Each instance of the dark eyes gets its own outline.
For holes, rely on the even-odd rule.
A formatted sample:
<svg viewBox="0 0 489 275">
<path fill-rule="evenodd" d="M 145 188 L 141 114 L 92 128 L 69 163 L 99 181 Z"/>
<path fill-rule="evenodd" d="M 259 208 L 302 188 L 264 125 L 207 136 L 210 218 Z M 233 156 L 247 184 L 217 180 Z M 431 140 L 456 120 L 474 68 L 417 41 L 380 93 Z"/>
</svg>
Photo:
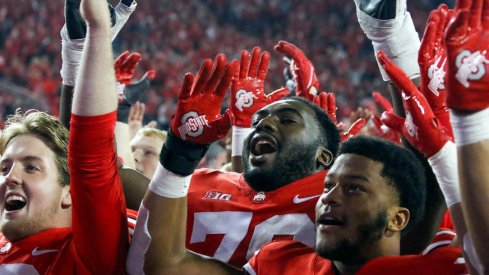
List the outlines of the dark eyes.
<svg viewBox="0 0 489 275">
<path fill-rule="evenodd" d="M 251 127 L 255 128 L 258 123 L 259 123 L 259 119 L 253 119 L 252 122 Z"/>
<path fill-rule="evenodd" d="M 326 182 L 324 185 L 324 190 L 325 192 L 329 192 L 330 190 L 334 188 L 335 184 L 333 183 Z"/>
<path fill-rule="evenodd" d="M 2 166 L 1 169 L 2 174 L 4 175 L 8 173 L 10 169 L 10 167 L 8 166 Z"/>
<path fill-rule="evenodd" d="M 348 191 L 351 193 L 355 192 L 359 192 L 364 191 L 364 189 L 357 185 L 351 185 L 348 187 Z"/>
<path fill-rule="evenodd" d="M 342 186 L 340 186 L 342 189 L 348 193 L 353 193 L 364 192 L 365 190 L 363 187 L 357 184 L 351 184 L 343 183 Z M 327 193 L 331 191 L 336 185 L 335 183 L 327 182 L 324 185 L 324 192 Z"/>
<path fill-rule="evenodd" d="M 39 167 L 35 166 L 37 165 L 27 164 L 29 165 L 26 165 L 25 169 L 29 172 L 39 171 L 40 170 Z"/>
<path fill-rule="evenodd" d="M 282 117 L 280 118 L 279 119 L 280 123 L 286 125 L 299 123 L 298 122 L 296 119 L 288 117 Z M 258 124 L 263 118 L 255 118 L 257 119 L 253 119 L 252 122 L 251 127 L 256 128 L 256 127 Z"/>
<path fill-rule="evenodd" d="M 285 117 L 286 118 L 281 118 L 281 120 L 280 120 L 282 124 L 293 124 L 298 122 L 294 119 Z"/>
<path fill-rule="evenodd" d="M 147 156 L 157 156 L 158 154 L 153 151 L 144 151 L 144 155 Z"/>
<path fill-rule="evenodd" d="M 36 165 L 32 164 L 31 164 L 27 164 L 24 168 L 27 173 L 31 173 L 42 170 Z M 5 165 L 0 168 L 1 170 L 2 175 L 5 175 L 9 173 L 11 169 L 11 165 Z"/>
</svg>

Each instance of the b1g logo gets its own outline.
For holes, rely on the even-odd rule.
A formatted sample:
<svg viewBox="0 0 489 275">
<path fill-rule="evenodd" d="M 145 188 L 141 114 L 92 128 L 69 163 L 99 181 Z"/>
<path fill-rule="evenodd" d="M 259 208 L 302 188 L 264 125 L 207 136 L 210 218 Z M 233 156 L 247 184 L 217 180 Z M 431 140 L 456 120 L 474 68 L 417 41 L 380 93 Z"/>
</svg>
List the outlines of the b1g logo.
<svg viewBox="0 0 489 275">
<path fill-rule="evenodd" d="M 184 140 L 187 135 L 191 137 L 197 137 L 203 134 L 204 126 L 210 127 L 207 120 L 205 115 L 201 115 L 199 116 L 197 112 L 193 111 L 191 111 L 182 116 L 181 121 L 182 125 L 178 127 L 178 130 L 181 136 Z"/>
<path fill-rule="evenodd" d="M 254 97 L 255 99 L 257 97 L 252 93 L 254 92 L 247 92 L 247 91 L 243 89 L 239 89 L 235 95 L 236 101 L 235 105 L 238 110 L 242 112 L 243 110 L 243 108 L 247 108 L 253 105 L 254 101 Z"/>
<path fill-rule="evenodd" d="M 467 50 L 464 50 L 456 57 L 455 64 L 457 66 L 458 70 L 455 76 L 458 81 L 465 87 L 468 88 L 469 84 L 468 80 L 480 80 L 484 76 L 486 72 L 485 68 L 485 64 L 489 64 L 489 60 L 485 58 L 486 51 L 481 52 L 477 51 L 473 53 Z"/>
<path fill-rule="evenodd" d="M 441 90 L 445 89 L 444 76 L 445 78 L 446 72 L 444 68 L 446 62 L 446 58 L 444 58 L 443 62 L 440 66 L 439 64 L 441 60 L 441 57 L 439 57 L 434 64 L 432 64 L 429 68 L 427 73 L 430 80 L 429 85 L 428 83 L 428 88 L 434 95 L 439 96 L 439 90 Z"/>
</svg>

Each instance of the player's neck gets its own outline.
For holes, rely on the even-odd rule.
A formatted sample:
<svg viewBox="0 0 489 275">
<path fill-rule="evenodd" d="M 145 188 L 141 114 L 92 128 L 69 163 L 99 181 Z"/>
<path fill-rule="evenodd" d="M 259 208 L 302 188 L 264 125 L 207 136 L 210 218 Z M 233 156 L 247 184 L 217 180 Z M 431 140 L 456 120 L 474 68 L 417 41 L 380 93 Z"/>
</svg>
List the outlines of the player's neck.
<svg viewBox="0 0 489 275">
<path fill-rule="evenodd" d="M 365 263 L 357 264 L 345 264 L 341 262 L 337 261 L 334 261 L 335 273 L 335 274 L 340 275 L 353 275 L 357 273 L 361 268 L 364 264 Z"/>
<path fill-rule="evenodd" d="M 398 236 L 392 236 L 392 238 L 383 238 L 376 243 L 378 244 L 375 245 L 363 247 L 357 256 L 355 261 L 353 258 L 348 259 L 352 261 L 348 263 L 337 261 L 333 262 L 336 270 L 336 274 L 341 275 L 348 275 L 357 273 L 363 266 L 372 260 L 376 258 L 388 256 L 400 256 L 400 241 Z"/>
</svg>

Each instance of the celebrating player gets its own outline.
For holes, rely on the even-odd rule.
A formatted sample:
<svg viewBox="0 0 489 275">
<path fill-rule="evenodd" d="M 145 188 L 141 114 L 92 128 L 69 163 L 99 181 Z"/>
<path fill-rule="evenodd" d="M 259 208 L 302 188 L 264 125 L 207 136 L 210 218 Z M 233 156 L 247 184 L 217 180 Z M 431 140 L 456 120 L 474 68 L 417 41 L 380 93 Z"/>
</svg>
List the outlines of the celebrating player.
<svg viewBox="0 0 489 275">
<path fill-rule="evenodd" d="M 468 274 L 459 248 L 447 245 L 455 235 L 449 232 L 438 234 L 436 241 L 420 255 L 399 256 L 401 251 L 401 236 L 407 233 L 423 215 L 422 208 L 424 197 L 424 182 L 423 167 L 418 159 L 409 151 L 391 142 L 375 138 L 356 137 L 341 144 L 338 156 L 324 181 L 324 191 L 317 204 L 316 211 L 316 223 L 317 235 L 315 251 L 295 241 L 276 241 L 263 246 L 244 268 L 250 274 Z"/>
<path fill-rule="evenodd" d="M 117 101 L 115 90 L 115 82 L 110 37 L 110 19 L 105 0 L 83 0 L 80 9 L 87 23 L 87 37 L 74 97 L 69 144 L 69 151 L 66 145 L 68 141 L 68 132 L 61 123 L 43 113 L 31 113 L 13 118 L 2 136 L 2 181 L 0 187 L 0 199 L 2 242 L 0 257 L 0 274 L 120 274 L 124 273 L 124 264 L 128 243 L 128 236 L 124 198 L 118 173 L 116 153 L 114 147 L 114 129 Z"/>
<path fill-rule="evenodd" d="M 227 115 L 219 116 L 219 104 L 226 88 L 225 84 L 230 82 L 238 64 L 231 63 L 225 68 L 224 57 L 218 56 L 215 62 L 205 61 L 197 77 L 186 76 L 182 89 L 176 115 L 161 154 L 159 166 L 150 184 L 150 189 L 140 209 L 138 223 L 131 246 L 128 262 L 128 271 L 134 274 L 142 271 L 141 255 L 146 255 L 145 272 L 168 270 L 185 273 L 187 268 L 206 269 L 191 262 L 201 259 L 185 249 L 204 254 L 240 267 L 265 243 L 281 236 L 296 239 L 310 246 L 314 246 L 314 205 L 322 190 L 322 180 L 335 154 L 339 139 L 338 131 L 331 119 L 318 107 L 305 99 L 299 98 L 283 99 L 270 104 L 266 95 L 252 95 L 259 89 L 254 89 L 248 98 L 252 99 L 251 104 L 239 106 L 253 109 L 255 104 L 267 105 L 252 115 L 248 111 L 248 118 L 240 113 L 241 121 L 247 120 L 252 128 L 243 145 L 244 174 L 227 173 L 211 170 L 194 170 L 208 144 L 224 134 L 231 122 Z M 260 99 L 268 100 L 266 104 L 259 103 Z M 169 262 L 177 265 L 169 267 Z"/>
</svg>

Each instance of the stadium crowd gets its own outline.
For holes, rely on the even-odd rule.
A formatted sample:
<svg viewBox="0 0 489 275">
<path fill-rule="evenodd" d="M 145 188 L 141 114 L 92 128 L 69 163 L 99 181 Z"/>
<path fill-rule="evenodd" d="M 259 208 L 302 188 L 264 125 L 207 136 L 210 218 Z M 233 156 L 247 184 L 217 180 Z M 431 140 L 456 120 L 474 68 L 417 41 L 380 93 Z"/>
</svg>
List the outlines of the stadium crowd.
<svg viewBox="0 0 489 275">
<path fill-rule="evenodd" d="M 155 69 L 157 73 L 147 93 L 146 120 L 158 120 L 163 128 L 168 126 L 169 117 L 173 114 L 180 85 L 180 76 L 197 68 L 204 57 L 222 52 L 233 58 L 237 58 L 241 49 L 259 45 L 270 52 L 278 40 L 284 39 L 297 45 L 314 61 L 322 89 L 336 93 L 340 119 L 346 119 L 357 106 L 368 106 L 375 111 L 370 92 L 386 89 L 378 78 L 377 65 L 373 61 L 371 44 L 357 25 L 353 5 L 347 1 L 336 0 L 326 1 L 317 0 L 305 1 L 292 0 L 276 1 L 251 0 L 238 2 L 213 0 L 184 0 L 178 1 L 140 2 L 137 12 L 128 22 L 123 33 L 114 42 L 114 53 L 118 55 L 125 50 L 141 52 L 143 58 L 135 77 L 141 77 L 148 69 Z M 34 94 L 42 94 L 49 100 L 48 111 L 56 116 L 59 112 L 59 94 L 61 79 L 59 73 L 61 63 L 59 30 L 63 24 L 63 18 L 53 15 L 62 12 L 63 1 L 18 0 L 6 0 L 0 8 L 0 78 L 26 88 Z M 417 30 L 421 33 L 429 12 L 442 1 L 416 1 L 410 5 Z M 270 72 L 266 87 L 269 92 L 284 85 L 282 71 L 285 65 L 280 56 L 272 54 Z M 21 101 L 9 98 L 0 103 L 4 105 L 2 117 L 13 112 Z"/>
</svg>

